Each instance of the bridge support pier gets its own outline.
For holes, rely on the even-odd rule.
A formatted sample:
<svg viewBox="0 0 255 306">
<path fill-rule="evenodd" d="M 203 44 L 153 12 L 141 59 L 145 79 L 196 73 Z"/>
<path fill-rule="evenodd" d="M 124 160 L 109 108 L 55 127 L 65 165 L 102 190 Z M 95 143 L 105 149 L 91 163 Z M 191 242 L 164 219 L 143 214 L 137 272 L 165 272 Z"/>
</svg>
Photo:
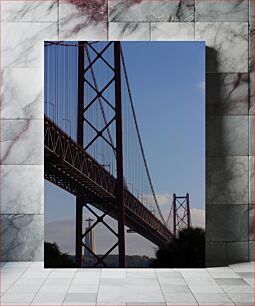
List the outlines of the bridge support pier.
<svg viewBox="0 0 255 306">
<path fill-rule="evenodd" d="M 113 150 L 116 158 L 116 178 L 117 182 L 116 187 L 116 202 L 118 206 L 118 243 L 117 243 L 119 250 L 119 268 L 125 268 L 125 216 L 124 193 L 123 155 L 122 130 L 122 104 L 121 81 L 121 49 L 120 42 L 116 42 L 110 43 L 100 52 L 87 42 L 79 41 L 78 58 L 78 100 L 77 123 L 77 143 L 86 151 L 97 141 L 99 137 L 103 138 L 110 146 Z M 112 81 L 109 81 L 103 89 L 98 87 L 95 77 L 93 65 L 99 60 L 103 60 L 113 71 L 114 73 L 113 81 L 114 80 L 115 92 L 115 108 L 112 106 L 115 112 L 115 116 L 108 123 L 105 117 L 105 113 L 102 114 L 105 125 L 99 131 L 97 126 L 89 121 L 86 117 L 87 110 L 92 107 L 90 106 L 98 102 L 100 106 L 102 102 L 107 102 L 110 106 L 112 101 L 108 101 L 101 95 L 110 85 Z M 82 241 L 83 236 L 82 231 L 82 204 L 82 199 L 77 197 L 76 212 L 76 261 L 78 266 L 81 267 L 82 249 L 82 245 L 85 247 Z M 96 95 L 94 99 L 88 102 L 85 108 L 84 93 L 84 82 L 94 89 Z M 84 121 L 96 132 L 96 136 L 90 141 L 84 144 L 84 129 Z M 111 63 L 107 63 L 107 59 L 103 59 L 103 54 L 113 43 L 114 59 L 113 68 Z M 116 124 L 116 137 L 115 146 L 108 130 L 109 126 L 114 120 Z M 88 48 L 92 48 L 94 53 L 96 53 L 95 59 L 91 60 L 88 50 Z M 108 131 L 109 141 L 104 137 L 103 132 Z M 87 66 L 85 59 L 85 54 L 87 59 Z M 90 70 L 90 74 L 85 74 Z"/>
<path fill-rule="evenodd" d="M 119 267 L 124 269 L 125 265 L 125 220 L 124 189 L 124 185 L 123 162 L 123 154 L 122 131 L 122 110 L 121 87 L 121 57 L 120 42 L 114 42 L 114 53 L 115 75 L 115 97 L 116 119 L 116 149 L 117 171 L 117 194 L 116 196 L 119 209 L 118 218 L 118 229 L 119 251 Z"/>
<path fill-rule="evenodd" d="M 109 225 L 107 223 L 104 219 L 109 214 L 112 209 L 112 207 L 110 204 L 108 208 L 102 215 L 98 215 L 98 214 L 89 203 L 85 202 L 84 198 L 77 197 L 77 201 L 76 203 L 77 207 L 76 214 L 76 263 L 78 268 L 82 267 L 82 254 L 84 254 L 82 251 L 84 247 L 96 260 L 93 267 L 101 267 L 99 266 L 108 267 L 104 260 L 119 244 L 120 241 L 118 233 Z M 100 255 L 95 254 L 95 250 L 92 250 L 90 246 L 86 245 L 85 240 L 86 242 L 86 237 L 100 222 L 113 234 L 114 234 L 117 240 L 104 254 Z M 88 228 L 83 231 L 83 208 L 85 208 L 96 217 L 94 222 Z"/>
<path fill-rule="evenodd" d="M 79 269 L 82 265 L 82 237 L 83 219 L 83 211 L 84 199 L 81 197 L 76 197 L 76 264 Z"/>
<path fill-rule="evenodd" d="M 82 148 L 84 143 L 83 120 L 84 98 L 84 42 L 79 42 L 78 53 L 78 94 L 77 117 L 77 142 Z M 82 240 L 83 212 L 84 198 L 77 196 L 76 199 L 76 261 L 77 267 L 81 267 L 82 263 Z"/>
</svg>

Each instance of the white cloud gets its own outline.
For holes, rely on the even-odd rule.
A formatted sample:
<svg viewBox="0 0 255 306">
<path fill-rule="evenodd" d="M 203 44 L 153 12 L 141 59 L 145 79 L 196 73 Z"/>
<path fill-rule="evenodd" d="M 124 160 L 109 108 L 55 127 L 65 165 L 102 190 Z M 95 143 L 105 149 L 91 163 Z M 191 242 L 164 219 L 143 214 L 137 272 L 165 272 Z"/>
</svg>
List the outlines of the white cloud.
<svg viewBox="0 0 255 306">
<path fill-rule="evenodd" d="M 205 90 L 205 81 L 201 81 L 197 84 L 197 88 L 204 90 Z"/>
<path fill-rule="evenodd" d="M 156 196 L 160 209 L 165 217 L 167 216 L 170 210 L 172 203 L 172 194 L 166 192 L 164 193 L 156 193 Z M 156 206 L 154 200 L 154 198 L 152 194 L 145 194 L 141 196 L 138 196 L 138 197 L 145 205 L 148 209 L 153 209 L 156 211 L 157 211 Z"/>
<path fill-rule="evenodd" d="M 170 204 L 172 201 L 172 195 L 169 193 L 160 193 L 156 194 L 156 197 L 158 201 L 158 204 L 161 206 L 165 206 L 166 204 Z"/>
<path fill-rule="evenodd" d="M 205 228 L 205 211 L 204 209 L 192 208 L 191 209 L 191 218 L 192 226 L 196 226 L 200 227 Z"/>
<path fill-rule="evenodd" d="M 172 199 L 172 194 L 165 192 L 167 193 L 156 193 L 156 197 L 159 205 L 160 207 L 165 205 L 171 203 Z M 153 195 L 151 194 L 144 194 L 141 198 L 146 201 L 152 201 L 153 197 Z"/>
</svg>

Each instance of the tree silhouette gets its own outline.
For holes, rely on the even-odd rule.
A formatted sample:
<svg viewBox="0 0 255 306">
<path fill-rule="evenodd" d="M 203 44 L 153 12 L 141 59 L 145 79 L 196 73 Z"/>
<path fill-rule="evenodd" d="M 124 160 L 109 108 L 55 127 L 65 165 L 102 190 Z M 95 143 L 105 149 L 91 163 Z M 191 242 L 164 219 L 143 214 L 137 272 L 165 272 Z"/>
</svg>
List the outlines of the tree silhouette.
<svg viewBox="0 0 255 306">
<path fill-rule="evenodd" d="M 48 242 L 44 242 L 44 267 L 47 268 L 72 268 L 76 267 L 75 263 L 70 259 L 67 253 L 61 253 L 61 252 L 56 242 L 52 243 Z"/>
<path fill-rule="evenodd" d="M 196 227 L 196 228 L 191 227 L 181 230 L 178 238 L 173 239 L 170 243 L 158 249 L 156 253 L 156 259 L 152 262 L 151 267 L 162 268 L 194 268 L 205 267 L 205 231 L 201 228 Z"/>
</svg>

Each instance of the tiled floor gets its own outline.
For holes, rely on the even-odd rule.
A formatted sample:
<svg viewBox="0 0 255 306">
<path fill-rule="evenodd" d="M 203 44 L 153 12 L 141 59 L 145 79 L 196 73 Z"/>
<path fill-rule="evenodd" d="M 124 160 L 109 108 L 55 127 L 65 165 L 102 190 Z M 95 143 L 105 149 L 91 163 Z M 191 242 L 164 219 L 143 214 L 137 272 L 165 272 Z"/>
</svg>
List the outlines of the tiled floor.
<svg viewBox="0 0 255 306">
<path fill-rule="evenodd" d="M 42 262 L 10 262 L 1 264 L 1 305 L 108 305 L 156 305 L 238 305 L 242 306 L 249 305 L 254 305 L 254 263 L 244 263 L 232 265 L 228 267 L 201 269 L 98 269 L 44 269 Z"/>
</svg>

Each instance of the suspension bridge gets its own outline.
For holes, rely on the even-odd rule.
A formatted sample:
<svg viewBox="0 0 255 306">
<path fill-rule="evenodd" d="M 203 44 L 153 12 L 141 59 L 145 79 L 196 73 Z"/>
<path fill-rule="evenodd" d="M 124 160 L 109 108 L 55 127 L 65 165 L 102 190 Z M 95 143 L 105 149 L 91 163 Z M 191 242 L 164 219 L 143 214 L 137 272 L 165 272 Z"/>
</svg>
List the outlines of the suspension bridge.
<svg viewBox="0 0 255 306">
<path fill-rule="evenodd" d="M 45 111 L 44 132 L 44 173 L 45 179 L 74 195 L 76 199 L 76 262 L 78 267 L 82 265 L 83 247 L 96 258 L 95 266 L 106 266 L 104 259 L 118 246 L 119 262 L 119 267 L 125 267 L 125 226 L 144 237 L 158 246 L 162 246 L 173 239 L 184 226 L 190 226 L 189 195 L 173 197 L 173 204 L 166 219 L 161 210 L 154 190 L 139 131 L 128 75 L 123 49 L 120 42 L 55 42 L 47 41 L 44 46 L 44 107 Z M 116 238 L 116 242 L 102 256 L 98 255 L 85 244 L 85 237 L 95 228 L 98 223 L 102 223 Z M 87 229 L 83 230 L 83 211 L 84 207 L 94 215 L 94 221 Z M 110 216 L 118 221 L 118 230 L 111 227 L 106 220 L 105 216 Z"/>
</svg>

